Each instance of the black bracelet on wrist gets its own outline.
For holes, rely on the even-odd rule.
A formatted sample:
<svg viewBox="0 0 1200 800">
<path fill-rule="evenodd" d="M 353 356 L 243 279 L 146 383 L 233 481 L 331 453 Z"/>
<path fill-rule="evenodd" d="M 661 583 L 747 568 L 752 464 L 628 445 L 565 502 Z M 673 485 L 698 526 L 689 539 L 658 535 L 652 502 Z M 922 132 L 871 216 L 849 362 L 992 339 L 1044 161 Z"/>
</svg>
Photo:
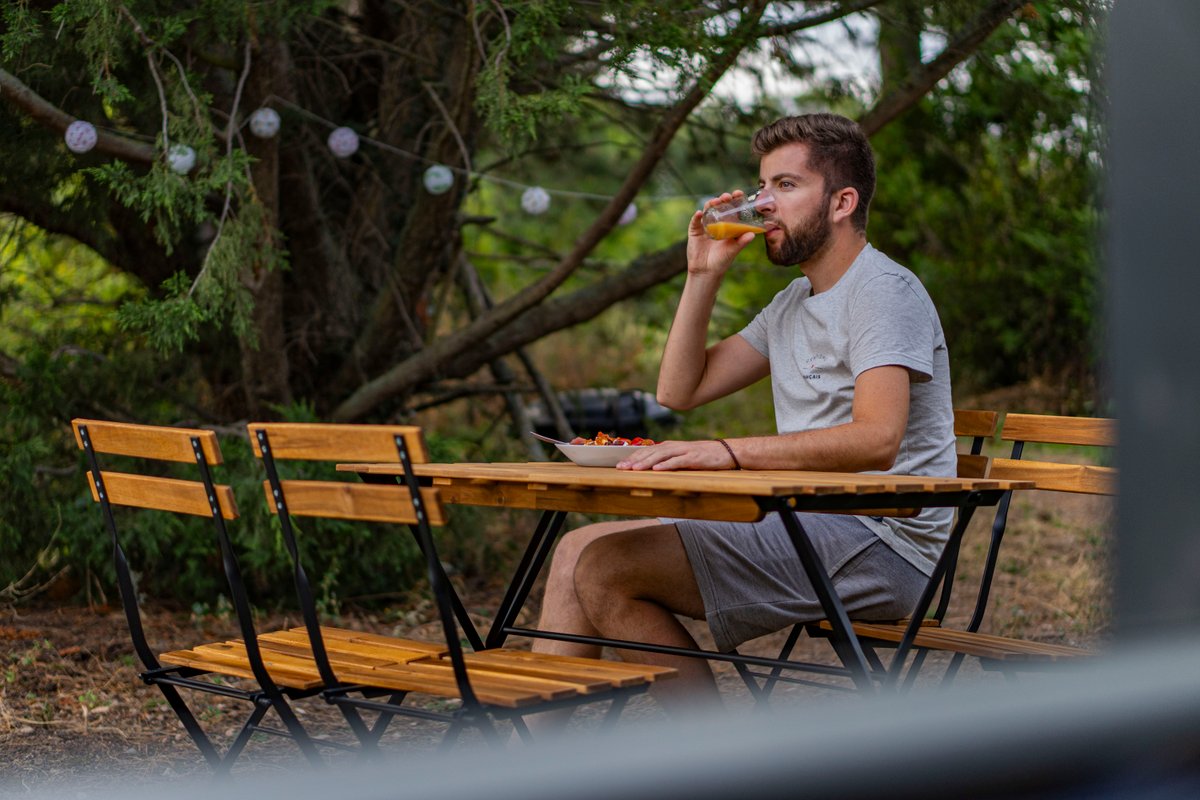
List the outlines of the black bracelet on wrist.
<svg viewBox="0 0 1200 800">
<path fill-rule="evenodd" d="M 734 464 L 734 469 L 740 470 L 742 469 L 741 465 L 732 448 L 723 438 L 718 438 L 714 440 L 721 444 L 729 454 Z"/>
</svg>

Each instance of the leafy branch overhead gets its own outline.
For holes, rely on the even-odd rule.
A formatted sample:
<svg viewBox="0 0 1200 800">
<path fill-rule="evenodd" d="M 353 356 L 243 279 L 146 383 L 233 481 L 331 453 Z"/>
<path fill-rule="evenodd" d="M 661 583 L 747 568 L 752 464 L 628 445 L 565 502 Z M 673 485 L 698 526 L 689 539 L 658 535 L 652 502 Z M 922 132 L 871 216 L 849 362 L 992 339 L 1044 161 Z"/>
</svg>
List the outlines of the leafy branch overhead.
<svg viewBox="0 0 1200 800">
<path fill-rule="evenodd" d="M 325 419 L 387 418 L 404 412 L 414 395 L 460 379 L 554 332 L 595 318 L 614 304 L 644 296 L 684 270 L 680 237 L 696 198 L 753 179 L 746 141 L 753 128 L 787 110 L 821 106 L 857 117 L 873 135 L 917 108 L 934 92 L 956 92 L 970 71 L 1028 47 L 1062 58 L 1050 37 L 1090 28 L 1093 12 L 1086 2 L 847 0 L 839 2 L 702 2 L 683 0 L 488 2 L 333 0 L 256 4 L 233 0 L 66 0 L 5 3 L 0 32 L 0 153 L 13 168 L 0 178 L 0 210 L 80 241 L 148 290 L 119 310 L 120 326 L 166 354 L 189 353 L 218 419 L 268 413 L 279 404 L 303 398 Z M 831 68 L 886 42 L 915 57 L 889 60 L 880 80 L 847 78 Z M 494 306 L 472 310 L 458 292 L 464 259 L 489 283 Z M 84 154 L 67 152 L 62 135 L 77 118 L 95 125 L 95 146 Z M 548 188 L 551 208 L 539 218 L 519 209 L 521 189 Z M 279 131 L 259 137 L 246 124 L 252 112 L 266 105 L 279 112 Z M 436 163 L 452 169 L 453 183 L 438 195 L 426 190 L 425 170 Z M 358 151 L 332 152 L 328 140 L 333 127 L 347 127 Z M 793 77 L 786 94 L 759 90 L 781 73 Z M 190 148 L 194 164 L 171 158 L 180 146 Z M 619 225 L 634 204 L 638 221 Z"/>
</svg>

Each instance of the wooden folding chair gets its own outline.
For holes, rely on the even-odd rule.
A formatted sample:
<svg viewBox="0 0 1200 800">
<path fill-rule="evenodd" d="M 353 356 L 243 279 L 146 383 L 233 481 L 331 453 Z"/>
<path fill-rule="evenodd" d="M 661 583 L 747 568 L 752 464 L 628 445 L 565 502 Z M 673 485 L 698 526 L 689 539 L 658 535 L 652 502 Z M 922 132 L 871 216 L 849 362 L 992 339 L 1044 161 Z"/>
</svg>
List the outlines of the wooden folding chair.
<svg viewBox="0 0 1200 800">
<path fill-rule="evenodd" d="M 923 617 L 918 624 L 923 628 L 940 625 L 948 610 L 953 587 L 960 544 L 975 508 L 968 508 L 958 519 L 918 607 Z M 970 441 L 967 452 L 958 454 L 957 477 L 987 478 L 990 459 L 982 454 L 984 443 L 996 436 L 1000 414 L 994 411 L 954 409 L 954 436 Z M 889 680 L 889 671 L 875 651 L 876 646 L 901 647 L 894 657 L 904 659 L 917 630 L 910 618 L 893 622 L 871 623 L 875 635 L 864 635 L 861 622 L 853 624 L 862 641 L 864 652 L 876 676 L 882 680 Z M 785 676 L 781 667 L 774 667 L 769 674 L 762 674 L 738 665 L 739 673 L 759 704 L 764 704 L 779 681 L 810 683 L 801 679 Z M 817 637 L 827 637 L 832 628 L 826 620 L 818 623 L 800 623 L 793 626 L 779 654 L 778 659 L 788 659 L 803 631 Z M 925 657 L 925 652 L 918 649 L 907 679 L 912 680 Z M 925 614 L 939 588 L 938 604 L 932 612 Z"/>
<path fill-rule="evenodd" d="M 445 513 L 437 490 L 419 486 L 411 465 L 428 459 L 420 428 L 409 426 L 252 423 L 249 428 L 255 452 L 262 459 L 269 479 L 264 484 L 268 505 L 280 518 L 305 627 L 258 637 L 261 648 L 279 662 L 314 669 L 322 684 L 322 696 L 340 709 L 366 749 L 375 749 L 381 727 L 395 714 L 445 722 L 449 726 L 442 744 L 450 745 L 465 727 L 476 727 L 493 746 L 501 743 L 492 721 L 510 719 L 520 736 L 530 738 L 523 715 L 599 701 L 610 702 L 605 724 L 612 724 L 631 695 L 645 691 L 653 681 L 676 675 L 673 669 L 622 662 L 552 656 L 502 648 L 463 653 L 455 613 L 474 648 L 483 646 L 441 567 L 430 526 L 445 524 Z M 321 625 L 291 517 L 318 517 L 408 525 L 423 554 L 444 637 L 434 642 L 373 635 Z M 400 463 L 404 470 L 403 484 L 281 479 L 277 462 L 291 460 Z M 444 713 L 404 702 L 413 691 L 459 701 L 457 709 Z M 366 710 L 380 712 L 376 728 L 369 728 L 359 712 Z"/>
<path fill-rule="evenodd" d="M 72 425 L 78 445 L 86 453 L 92 497 L 100 504 L 111 539 L 119 591 L 135 650 L 144 667 L 140 679 L 158 687 L 209 764 L 219 774 L 227 774 L 255 731 L 291 737 L 310 761 L 320 763 L 315 740 L 306 733 L 290 706 L 288 700 L 313 695 L 320 689 L 320 681 L 268 670 L 257 645 L 251 613 L 224 521 L 239 516 L 230 486 L 214 483 L 209 467 L 223 463 L 217 440 L 212 431 L 74 419 Z M 212 518 L 232 601 L 245 644 L 235 656 L 223 643 L 200 645 L 190 651 L 167 652 L 156 656 L 145 635 L 134 581 L 113 513 L 114 505 Z M 253 709 L 223 755 L 205 732 L 179 692 L 180 688 L 247 701 Z M 195 465 L 199 481 L 102 470 L 98 454 L 117 455 L 158 462 L 183 462 Z M 258 687 L 247 691 L 225 682 L 211 682 L 213 676 L 247 677 L 257 682 Z M 267 712 L 273 710 L 286 727 L 284 731 L 259 724 Z M 190 654 L 214 652 L 212 658 L 196 659 Z"/>
<path fill-rule="evenodd" d="M 1110 448 L 1116 445 L 1116 423 L 1112 419 L 1013 413 L 1005 416 L 1000 436 L 1001 441 L 1012 442 L 1010 457 L 992 459 L 989 476 L 997 479 L 1034 481 L 1039 490 L 1106 496 L 1112 496 L 1116 489 L 1116 469 L 1104 466 L 1071 464 L 1039 459 L 1023 458 L 1026 443 Z M 976 635 L 959 637 L 948 631 L 944 644 L 958 647 L 943 681 L 950 683 L 966 655 L 977 655 L 985 668 L 998 669 L 1010 674 L 1014 671 L 1092 655 L 1091 651 L 1060 645 L 997 638 L 990 642 L 985 634 L 977 634 L 985 616 L 1002 541 L 1006 530 L 1012 492 L 1003 497 L 997 508 L 986 560 L 971 618 L 963 633 Z"/>
<path fill-rule="evenodd" d="M 988 551 L 971 617 L 965 629 L 952 629 L 939 625 L 922 627 L 909 643 L 918 654 L 909 668 L 906 684 L 911 684 L 926 652 L 943 651 L 953 654 L 942 680 L 942 685 L 950 685 L 967 655 L 978 658 L 985 669 L 997 670 L 1010 677 L 1023 670 L 1040 669 L 1096 655 L 1092 651 L 1067 645 L 1030 641 L 979 632 L 986 612 L 1000 548 L 1007 526 L 1011 501 L 1011 491 L 1001 498 L 993 521 Z M 1033 481 L 1039 490 L 1111 496 L 1115 491 L 1115 468 L 1022 458 L 1027 443 L 1108 447 L 1115 446 L 1115 423 L 1112 419 L 1023 414 L 1007 414 L 1003 422 L 999 439 L 1012 443 L 1010 458 L 990 458 L 988 477 L 1000 480 Z M 855 630 L 866 643 L 895 643 L 900 641 L 898 626 L 873 623 L 855 623 Z"/>
</svg>

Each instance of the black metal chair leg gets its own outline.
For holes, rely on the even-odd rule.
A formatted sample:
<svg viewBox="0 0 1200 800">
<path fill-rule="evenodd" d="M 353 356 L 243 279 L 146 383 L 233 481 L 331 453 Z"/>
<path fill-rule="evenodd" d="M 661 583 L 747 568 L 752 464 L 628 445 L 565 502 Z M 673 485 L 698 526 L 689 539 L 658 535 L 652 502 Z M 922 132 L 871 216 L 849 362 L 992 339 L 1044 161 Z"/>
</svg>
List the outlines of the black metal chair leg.
<svg viewBox="0 0 1200 800">
<path fill-rule="evenodd" d="M 517 734 L 525 744 L 533 744 L 535 740 L 528 726 L 522 717 L 516 716 L 512 718 L 512 723 Z"/>
<path fill-rule="evenodd" d="M 464 724 L 460 718 L 450 723 L 449 727 L 438 746 L 438 752 L 448 751 L 455 744 L 461 733 Z"/>
<path fill-rule="evenodd" d="M 619 694 L 613 699 L 607 712 L 602 720 L 600 728 L 601 732 L 608 733 L 612 731 L 615 727 L 618 719 L 628 701 L 627 695 L 623 694 Z"/>
<path fill-rule="evenodd" d="M 244 724 L 236 737 L 226 750 L 225 754 L 213 768 L 218 775 L 228 775 L 233 765 L 249 741 L 258 723 L 270 708 L 270 702 L 256 702 L 254 710 Z"/>
<path fill-rule="evenodd" d="M 915 654 L 913 660 L 906 673 L 902 686 L 904 691 L 910 691 L 915 684 L 916 677 L 924 662 L 929 652 L 927 649 L 918 649 Z"/>
<path fill-rule="evenodd" d="M 269 703 L 283 722 L 288 731 L 300 750 L 313 765 L 320 767 L 325 765 L 315 744 L 304 728 L 284 697 L 279 696 L 272 698 L 267 698 Z"/>
<path fill-rule="evenodd" d="M 180 720 L 189 736 L 196 745 L 210 766 L 215 769 L 222 763 L 222 757 L 216 747 L 204 731 L 175 687 L 168 684 L 156 684 Z"/>
<path fill-rule="evenodd" d="M 802 631 L 803 624 L 795 624 L 792 628 L 785 643 L 781 649 L 778 657 L 781 661 L 788 659 L 795 646 Z M 769 676 L 762 687 L 761 702 L 766 702 L 778 683 L 783 667 L 773 667 Z"/>
<path fill-rule="evenodd" d="M 365 722 L 357 709 L 345 703 L 337 703 L 338 707 L 351 730 L 362 746 L 362 755 L 367 758 L 379 755 L 377 740 L 371 728 Z"/>
<path fill-rule="evenodd" d="M 959 653 L 955 653 L 942 678 L 941 686 L 948 688 L 953 682 L 958 672 L 965 657 L 965 654 Z"/>
<path fill-rule="evenodd" d="M 374 725 L 369 730 L 369 735 L 372 745 L 377 748 L 378 743 L 385 732 L 391 721 L 397 715 L 390 713 L 380 712 Z M 396 692 L 390 696 L 388 702 L 397 706 L 401 704 L 408 692 Z"/>
</svg>

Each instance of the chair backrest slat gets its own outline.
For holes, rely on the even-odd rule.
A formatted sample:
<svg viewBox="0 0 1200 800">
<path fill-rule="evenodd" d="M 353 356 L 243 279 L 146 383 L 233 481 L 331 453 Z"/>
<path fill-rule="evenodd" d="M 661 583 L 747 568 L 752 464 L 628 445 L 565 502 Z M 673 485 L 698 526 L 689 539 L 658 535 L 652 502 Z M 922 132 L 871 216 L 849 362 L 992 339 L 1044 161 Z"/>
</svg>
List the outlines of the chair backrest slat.
<svg viewBox="0 0 1200 800">
<path fill-rule="evenodd" d="M 1014 452 L 1019 459 L 994 459 L 991 474 L 993 478 L 1034 481 L 1039 489 L 1045 490 L 1100 495 L 1112 495 L 1116 493 L 1117 471 L 1110 467 L 1061 462 L 1039 457 L 1031 457 L 1026 449 L 1020 450 L 1014 443 Z M 1078 446 L 1113 447 L 1116 443 L 1116 421 L 1112 419 L 1012 413 L 1005 417 L 1000 437 L 1004 441 L 1018 443 L 1021 448 L 1030 443 Z"/>
<path fill-rule="evenodd" d="M 337 519 L 412 524 L 418 523 L 413 504 L 407 492 L 394 485 L 366 484 L 332 481 L 294 480 L 280 480 L 290 515 Z M 423 488 L 421 493 L 430 525 L 445 525 L 445 513 L 436 488 Z M 268 505 L 273 513 L 278 513 L 269 481 L 264 481 L 263 485 Z"/>
<path fill-rule="evenodd" d="M 291 460 L 295 459 L 325 461 L 396 463 L 399 459 L 394 438 L 398 434 L 403 435 L 413 463 L 427 463 L 430 458 L 419 426 L 339 424 L 279 423 L 250 423 L 248 427 L 255 456 L 262 457 L 256 434 L 257 430 L 266 429 L 275 460 Z"/>
<path fill-rule="evenodd" d="M 1034 481 L 1038 489 L 1042 490 L 1101 495 L 1115 495 L 1117 485 L 1117 470 L 1109 467 L 1019 459 L 995 458 L 992 462 L 989 478 L 1001 480 L 1015 480 Z"/>
<path fill-rule="evenodd" d="M 999 413 L 994 411 L 983 411 L 954 409 L 954 432 L 956 436 L 977 437 L 991 438 L 995 436 L 999 420 Z"/>
<path fill-rule="evenodd" d="M 1054 444 L 1113 447 L 1116 443 L 1116 420 L 1104 418 L 1090 418 L 1027 414 L 1008 414 L 1005 418 L 1001 434 L 1001 440 Z"/>
<path fill-rule="evenodd" d="M 216 435 L 213 431 L 182 428 L 163 427 L 85 419 L 73 419 L 72 426 L 78 446 L 83 450 L 83 444 L 79 430 L 80 425 L 86 426 L 93 448 L 96 452 L 150 459 L 195 463 L 196 457 L 190 440 L 194 437 L 198 439 L 205 457 L 210 465 L 221 464 L 222 460 Z"/>
<path fill-rule="evenodd" d="M 108 501 L 114 505 L 160 510 L 207 517 L 212 514 L 204 484 L 198 481 L 184 480 L 114 472 L 102 471 L 101 476 L 108 494 Z M 216 497 L 224 519 L 235 519 L 239 515 L 232 489 L 226 485 L 215 485 Z M 93 475 L 89 472 L 87 476 L 94 501 L 100 500 Z"/>
<path fill-rule="evenodd" d="M 957 476 L 961 478 L 971 478 L 975 479 L 994 478 L 990 471 L 992 458 L 980 455 L 957 453 L 958 463 Z"/>
</svg>

